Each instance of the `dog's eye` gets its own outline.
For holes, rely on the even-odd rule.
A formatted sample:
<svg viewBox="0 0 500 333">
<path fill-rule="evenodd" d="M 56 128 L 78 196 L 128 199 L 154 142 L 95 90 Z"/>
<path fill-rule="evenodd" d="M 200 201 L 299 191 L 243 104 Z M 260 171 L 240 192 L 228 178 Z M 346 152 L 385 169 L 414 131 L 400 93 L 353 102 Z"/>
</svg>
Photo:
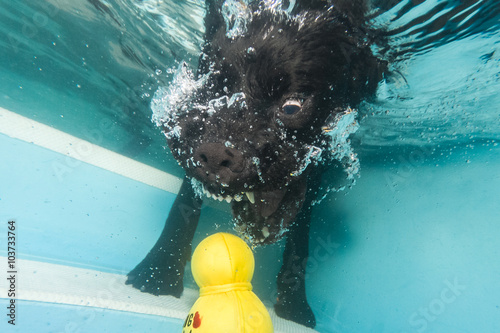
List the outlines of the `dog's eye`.
<svg viewBox="0 0 500 333">
<path fill-rule="evenodd" d="M 302 105 L 300 101 L 298 100 L 292 99 L 294 100 L 290 100 L 286 101 L 282 107 L 284 113 L 288 115 L 292 115 L 298 112 L 302 109 Z"/>
</svg>

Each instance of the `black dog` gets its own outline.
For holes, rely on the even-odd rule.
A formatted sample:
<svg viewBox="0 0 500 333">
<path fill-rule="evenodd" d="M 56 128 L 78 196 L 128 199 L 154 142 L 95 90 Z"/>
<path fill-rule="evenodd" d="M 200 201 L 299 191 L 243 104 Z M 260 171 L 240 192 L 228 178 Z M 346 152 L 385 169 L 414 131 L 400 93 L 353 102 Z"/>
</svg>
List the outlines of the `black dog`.
<svg viewBox="0 0 500 333">
<path fill-rule="evenodd" d="M 282 266 L 278 278 L 278 299 L 275 308 L 278 315 L 310 327 L 315 327 L 315 318 L 307 302 L 304 283 L 305 265 L 308 255 L 308 238 L 312 204 L 317 198 L 322 172 L 330 166 L 335 150 L 327 133 L 335 117 L 374 93 L 386 66 L 371 53 L 370 30 L 365 26 L 364 3 L 354 1 L 318 1 L 301 2 L 257 1 L 246 4 L 236 1 L 207 1 L 206 43 L 200 59 L 196 78 L 183 67 L 185 89 L 180 93 L 175 89 L 170 91 L 170 105 L 156 113 L 156 120 L 163 127 L 172 153 L 186 171 L 186 177 L 159 240 L 147 256 L 128 276 L 127 282 L 146 292 L 180 296 L 183 289 L 182 279 L 185 265 L 191 254 L 191 242 L 199 219 L 202 193 L 219 200 L 231 202 L 237 230 L 253 245 L 273 243 L 287 234 Z"/>
</svg>

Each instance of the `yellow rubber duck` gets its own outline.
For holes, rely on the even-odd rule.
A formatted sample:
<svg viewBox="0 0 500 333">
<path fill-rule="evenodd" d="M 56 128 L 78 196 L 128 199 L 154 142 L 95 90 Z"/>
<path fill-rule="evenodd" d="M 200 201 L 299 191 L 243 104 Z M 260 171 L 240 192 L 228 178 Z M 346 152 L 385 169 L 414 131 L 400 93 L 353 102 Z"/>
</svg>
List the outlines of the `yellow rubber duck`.
<svg viewBox="0 0 500 333">
<path fill-rule="evenodd" d="M 270 333 L 274 332 L 270 316 L 264 305 L 252 291 L 251 280 L 253 276 L 255 264 L 253 253 L 246 243 L 239 237 L 226 233 L 217 233 L 206 238 L 198 245 L 193 254 L 191 264 L 192 273 L 197 284 L 200 288 L 200 296 L 191 309 L 184 323 L 183 333 Z"/>
</svg>

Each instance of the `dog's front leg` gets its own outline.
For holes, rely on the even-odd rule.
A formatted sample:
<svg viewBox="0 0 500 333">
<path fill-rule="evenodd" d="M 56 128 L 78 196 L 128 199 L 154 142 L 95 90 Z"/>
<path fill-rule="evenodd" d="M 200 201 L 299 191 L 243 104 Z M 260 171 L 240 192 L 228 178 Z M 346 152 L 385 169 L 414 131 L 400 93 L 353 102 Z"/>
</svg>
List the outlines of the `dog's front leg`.
<svg viewBox="0 0 500 333">
<path fill-rule="evenodd" d="M 283 255 L 283 264 L 278 275 L 277 283 L 278 295 L 277 302 L 274 307 L 277 314 L 281 317 L 312 328 L 316 325 L 315 317 L 307 301 L 305 286 L 305 272 L 308 255 L 309 237 L 309 227 L 312 207 L 304 207 L 297 217 L 296 222 L 288 233 L 285 249 Z"/>
<path fill-rule="evenodd" d="M 190 259 L 191 253 L 191 244 L 199 219 L 202 200 L 195 195 L 189 180 L 185 178 L 182 184 L 179 192 L 170 211 L 163 230 L 157 242 L 147 255 L 128 275 L 127 284 L 131 284 L 136 288 L 142 291 L 158 295 L 171 295 L 179 298 L 182 293 L 183 289 L 183 279 L 185 264 Z"/>
<path fill-rule="evenodd" d="M 278 275 L 277 282 L 278 297 L 277 302 L 274 307 L 277 314 L 281 317 L 298 323 L 311 328 L 315 327 L 316 323 L 315 317 L 307 301 L 305 285 L 306 283 L 306 268 L 309 251 L 309 234 L 312 210 L 312 203 L 316 198 L 316 192 L 321 180 L 321 170 L 317 169 L 309 174 L 308 181 L 308 186 L 311 190 L 306 193 L 306 197 L 301 210 L 296 217 L 295 223 L 291 226 L 287 236 L 285 248 L 283 255 L 283 264 Z"/>
</svg>

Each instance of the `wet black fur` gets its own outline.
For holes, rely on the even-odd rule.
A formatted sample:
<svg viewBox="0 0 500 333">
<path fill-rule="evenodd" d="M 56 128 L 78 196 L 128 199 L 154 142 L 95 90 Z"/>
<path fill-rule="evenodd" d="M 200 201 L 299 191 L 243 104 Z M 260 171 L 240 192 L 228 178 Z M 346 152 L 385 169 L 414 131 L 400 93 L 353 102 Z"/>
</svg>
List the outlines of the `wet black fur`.
<svg viewBox="0 0 500 333">
<path fill-rule="evenodd" d="M 191 255 L 191 243 L 198 221 L 202 200 L 195 195 L 189 181 L 192 177 L 203 183 L 210 192 L 222 195 L 233 195 L 250 190 L 255 191 L 256 203 L 252 204 L 246 200 L 232 203 L 233 214 L 244 233 L 257 244 L 275 242 L 286 233 L 287 237 L 282 266 L 278 278 L 278 297 L 275 309 L 278 315 L 310 327 L 315 327 L 315 318 L 306 300 L 305 283 L 305 265 L 308 255 L 308 238 L 312 203 L 316 198 L 321 176 L 328 163 L 312 163 L 301 173 L 292 175 L 299 167 L 307 147 L 314 146 L 323 149 L 324 160 L 328 160 L 328 151 L 322 127 L 331 114 L 356 106 L 374 93 L 385 67 L 370 51 L 372 32 L 365 26 L 364 5 L 361 1 L 299 1 L 291 15 L 301 14 L 303 21 L 300 25 L 283 14 L 268 11 L 257 2 L 252 5 L 253 18 L 245 35 L 231 39 L 226 36 L 225 23 L 220 12 L 221 1 L 207 2 L 206 31 L 206 45 L 199 63 L 198 74 L 212 73 L 206 84 L 197 92 L 194 105 L 205 103 L 220 96 L 244 92 L 246 105 L 242 107 L 225 107 L 210 116 L 195 107 L 178 119 L 176 124 L 182 128 L 181 138 L 170 138 L 168 142 L 173 154 L 185 169 L 187 177 L 170 212 L 165 228 L 156 244 L 147 256 L 128 276 L 128 282 L 141 290 L 155 294 L 181 295 L 184 267 Z M 283 104 L 290 100 L 301 100 L 302 110 L 292 115 L 284 113 Z M 259 158 L 258 169 L 252 160 L 255 156 Z M 270 232 L 267 237 L 262 231 L 264 227 Z"/>
</svg>

